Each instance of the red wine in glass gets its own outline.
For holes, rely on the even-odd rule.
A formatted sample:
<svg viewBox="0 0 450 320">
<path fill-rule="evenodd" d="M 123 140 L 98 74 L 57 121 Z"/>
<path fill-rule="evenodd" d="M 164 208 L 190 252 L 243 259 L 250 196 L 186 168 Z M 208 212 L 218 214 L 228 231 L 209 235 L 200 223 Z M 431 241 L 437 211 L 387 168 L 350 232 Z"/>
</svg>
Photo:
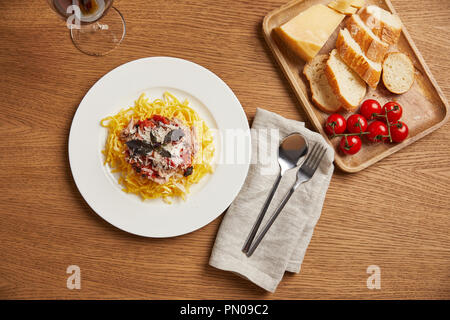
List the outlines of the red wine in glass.
<svg viewBox="0 0 450 320">
<path fill-rule="evenodd" d="M 70 34 L 73 42 L 78 49 L 86 54 L 99 56 L 107 54 L 119 45 L 123 39 L 126 31 L 125 22 L 122 15 L 116 8 L 112 7 L 113 0 L 47 0 L 53 10 L 66 20 L 66 24 L 70 30 Z"/>
</svg>

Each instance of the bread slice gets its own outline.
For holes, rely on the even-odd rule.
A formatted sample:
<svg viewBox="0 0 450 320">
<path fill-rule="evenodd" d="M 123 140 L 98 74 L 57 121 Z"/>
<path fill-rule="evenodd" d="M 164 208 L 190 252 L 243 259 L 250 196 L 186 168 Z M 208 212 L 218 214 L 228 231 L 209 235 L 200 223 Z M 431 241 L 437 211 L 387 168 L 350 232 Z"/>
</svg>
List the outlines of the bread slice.
<svg viewBox="0 0 450 320">
<path fill-rule="evenodd" d="M 386 57 L 383 63 L 383 77 L 382 75 L 383 82 L 387 89 L 393 93 L 398 94 L 404 93 L 410 89 L 414 82 L 415 76 L 414 70 L 414 66 L 412 62 L 408 56 L 402 53 L 398 52 L 390 52 Z"/>
<path fill-rule="evenodd" d="M 333 91 L 324 72 L 325 67 L 327 61 L 329 57 L 327 54 L 322 54 L 314 57 L 313 60 L 306 64 L 303 70 L 303 73 L 309 81 L 312 95 L 312 100 L 316 106 L 325 112 L 329 113 L 333 113 L 338 111 L 341 107 L 341 103 Z"/>
<path fill-rule="evenodd" d="M 394 44 L 398 41 L 401 31 L 402 26 L 399 17 L 379 7 L 374 5 L 370 5 L 362 9 L 362 10 L 359 14 L 361 18 L 372 31 L 383 41 L 389 44 Z"/>
<path fill-rule="evenodd" d="M 325 74 L 331 87 L 338 98 L 341 102 L 344 108 L 350 111 L 353 111 L 357 109 L 360 103 L 366 94 L 366 84 L 340 57 L 336 49 L 334 49 L 330 54 L 330 56 L 326 63 Z"/>
<path fill-rule="evenodd" d="M 387 51 L 389 47 L 389 45 L 383 41 L 370 30 L 360 18 L 358 15 L 353 15 L 347 19 L 347 28 L 351 35 L 353 39 L 357 42 L 364 53 L 370 60 L 377 62 L 382 62 Z"/>
<path fill-rule="evenodd" d="M 365 4 L 365 0 L 352 0 L 351 6 L 359 9 L 360 8 L 364 6 Z"/>
<path fill-rule="evenodd" d="M 358 9 L 354 7 L 351 6 L 352 2 L 352 0 L 334 0 L 327 5 L 331 8 L 342 14 L 349 15 L 355 14 Z"/>
<path fill-rule="evenodd" d="M 373 61 L 367 58 L 356 41 L 352 37 L 347 29 L 341 29 L 338 35 L 336 43 L 336 47 L 343 61 L 348 65 L 368 84 L 375 89 L 380 79 L 382 68 L 381 63 Z"/>
</svg>

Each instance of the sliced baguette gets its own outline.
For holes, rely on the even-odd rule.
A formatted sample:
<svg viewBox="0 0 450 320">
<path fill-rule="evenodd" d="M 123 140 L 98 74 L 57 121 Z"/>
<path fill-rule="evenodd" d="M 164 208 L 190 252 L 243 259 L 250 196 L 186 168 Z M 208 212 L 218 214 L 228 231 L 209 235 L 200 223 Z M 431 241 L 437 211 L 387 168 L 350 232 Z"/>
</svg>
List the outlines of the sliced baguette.
<svg viewBox="0 0 450 320">
<path fill-rule="evenodd" d="M 330 56 L 326 63 L 325 74 L 331 87 L 338 98 L 341 102 L 344 108 L 350 111 L 356 110 L 366 93 L 366 84 L 340 57 L 336 49 L 334 49 L 330 54 Z"/>
<path fill-rule="evenodd" d="M 402 53 L 398 52 L 390 52 L 386 57 L 383 63 L 383 77 L 382 75 L 383 82 L 386 88 L 393 93 L 397 94 L 401 94 L 406 92 L 410 89 L 414 82 L 415 76 L 414 70 L 414 66 L 412 62 L 408 56 Z"/>
<path fill-rule="evenodd" d="M 360 18 L 358 15 L 353 15 L 347 19 L 347 27 L 352 37 L 359 45 L 362 50 L 369 59 L 376 62 L 382 62 L 387 51 L 389 47 L 389 45 L 383 41 L 370 30 Z"/>
<path fill-rule="evenodd" d="M 359 46 L 356 42 L 351 36 L 347 29 L 341 29 L 338 35 L 336 43 L 336 47 L 343 61 L 349 66 L 368 84 L 375 89 L 380 79 L 382 68 L 381 63 L 373 61 L 367 58 Z"/>
<path fill-rule="evenodd" d="M 338 111 L 341 107 L 341 103 L 333 91 L 324 72 L 324 69 L 329 56 L 326 54 L 314 56 L 313 60 L 306 64 L 303 70 L 303 73 L 309 81 L 312 95 L 312 100 L 316 106 L 325 112 L 329 113 L 333 113 Z"/>
<path fill-rule="evenodd" d="M 352 6 L 351 7 L 352 1 L 353 0 L 334 0 L 328 4 L 328 8 L 329 7 L 333 9 L 342 14 L 349 15 L 355 14 L 358 9 Z"/>
<path fill-rule="evenodd" d="M 389 44 L 394 44 L 398 41 L 401 31 L 402 26 L 399 17 L 379 7 L 374 5 L 370 5 L 362 9 L 359 14 L 361 18 L 370 29 L 383 41 Z"/>
</svg>

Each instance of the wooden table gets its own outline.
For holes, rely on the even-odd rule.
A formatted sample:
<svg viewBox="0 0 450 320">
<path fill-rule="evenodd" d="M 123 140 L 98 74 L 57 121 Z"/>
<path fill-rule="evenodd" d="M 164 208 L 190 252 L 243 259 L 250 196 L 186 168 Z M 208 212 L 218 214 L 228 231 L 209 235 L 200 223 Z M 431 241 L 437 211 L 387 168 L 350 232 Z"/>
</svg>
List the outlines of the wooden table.
<svg viewBox="0 0 450 320">
<path fill-rule="evenodd" d="M 0 299 L 64 298 L 233 299 L 315 299 L 450 298 L 450 153 L 449 124 L 398 153 L 357 174 L 346 174 L 336 170 L 330 186 L 322 213 L 299 274 L 286 274 L 275 294 L 270 294 L 233 274 L 210 267 L 208 261 L 221 218 L 193 233 L 170 239 L 149 239 L 131 235 L 114 228 L 94 213 L 79 194 L 72 178 L 68 162 L 67 145 L 69 130 L 75 110 L 88 89 L 104 74 L 121 64 L 142 57 L 165 55 L 191 60 L 215 72 L 231 87 L 243 105 L 250 122 L 259 106 L 293 119 L 306 120 L 305 115 L 263 40 L 261 24 L 264 15 L 287 0 L 235 1 L 217 1 L 120 0 L 115 2 L 127 21 L 127 35 L 121 46 L 106 57 L 97 58 L 81 54 L 72 44 L 64 24 L 50 9 L 45 1 L 0 2 L 0 136 Z M 392 1 L 446 96 L 450 98 L 450 35 L 450 2 L 438 0 Z M 66 268 L 73 263 L 81 268 L 81 290 L 66 289 Z M 369 290 L 366 286 L 368 265 L 378 265 L 381 269 L 381 290 Z"/>
</svg>

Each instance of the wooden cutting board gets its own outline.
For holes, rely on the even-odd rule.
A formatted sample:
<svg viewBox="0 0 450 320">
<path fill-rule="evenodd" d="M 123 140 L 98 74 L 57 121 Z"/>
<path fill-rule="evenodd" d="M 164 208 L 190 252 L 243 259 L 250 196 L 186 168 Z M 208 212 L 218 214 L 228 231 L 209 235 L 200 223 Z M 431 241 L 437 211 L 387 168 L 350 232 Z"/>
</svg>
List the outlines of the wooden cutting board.
<svg viewBox="0 0 450 320">
<path fill-rule="evenodd" d="M 376 144 L 364 143 L 360 152 L 355 155 L 347 156 L 336 150 L 335 164 L 345 172 L 357 172 L 398 151 L 442 126 L 449 118 L 449 107 L 448 102 L 442 92 L 409 34 L 403 24 L 401 36 L 397 44 L 391 47 L 389 51 L 399 51 L 408 55 L 411 59 L 415 67 L 415 82 L 409 91 L 400 95 L 390 93 L 384 86 L 381 80 L 376 89 L 368 88 L 368 92 L 363 100 L 372 98 L 377 100 L 382 105 L 388 101 L 395 100 L 403 107 L 403 115 L 401 120 L 409 126 L 409 137 L 401 143 L 397 144 L 382 143 Z M 325 5 L 331 0 L 294 0 L 266 15 L 263 22 L 263 31 L 265 39 L 303 107 L 315 129 L 323 135 L 328 142 L 336 148 L 339 142 L 339 138 L 330 139 L 324 131 L 323 126 L 328 114 L 321 111 L 315 107 L 311 100 L 311 95 L 308 81 L 302 73 L 305 62 L 291 51 L 273 30 L 288 21 L 299 13 L 313 5 L 321 3 Z M 329 53 L 335 46 L 335 42 L 340 28 L 337 28 L 318 54 Z M 375 4 L 386 10 L 397 13 L 389 0 L 366 0 L 366 5 Z M 346 119 L 351 113 L 346 112 L 341 112 Z M 347 18 L 341 24 L 342 28 Z"/>
</svg>

